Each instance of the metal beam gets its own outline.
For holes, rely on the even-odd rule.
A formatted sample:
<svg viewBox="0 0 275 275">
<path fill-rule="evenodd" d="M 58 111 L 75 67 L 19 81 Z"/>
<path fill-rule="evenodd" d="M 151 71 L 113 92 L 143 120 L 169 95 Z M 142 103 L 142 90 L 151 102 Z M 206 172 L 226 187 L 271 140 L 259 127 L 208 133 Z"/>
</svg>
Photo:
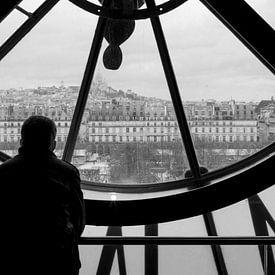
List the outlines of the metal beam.
<svg viewBox="0 0 275 275">
<path fill-rule="evenodd" d="M 228 275 L 228 274 L 225 262 L 222 251 L 221 247 L 218 245 L 211 245 L 211 249 L 213 254 L 214 260 L 216 264 L 217 271 L 219 275 Z M 218 236 L 212 213 L 211 212 L 203 215 L 203 217 L 207 232 L 208 236 Z"/>
<path fill-rule="evenodd" d="M 158 275 L 158 247 L 156 244 L 150 245 L 145 245 L 145 270 L 144 274 L 147 275 Z M 145 225 L 145 236 L 158 236 L 158 224 L 154 224 L 152 225 Z"/>
<path fill-rule="evenodd" d="M 106 18 L 100 17 L 98 21 L 93 40 L 91 48 L 85 70 L 80 89 L 79 93 L 69 132 L 63 155 L 63 160 L 70 162 L 72 158 L 74 149 L 76 142 L 81 123 L 82 118 L 85 108 L 94 74 L 103 39 L 103 36 L 107 20 Z"/>
<path fill-rule="evenodd" d="M 214 260 L 216 264 L 217 271 L 219 275 L 228 275 L 228 273 L 226 267 L 225 261 L 223 256 L 221 247 L 217 245 L 211 245 L 212 255 L 213 253 Z M 205 222 L 206 229 L 208 236 L 218 236 L 214 220 L 213 214 L 210 212 L 207 213 L 203 214 L 204 224 Z M 185 176 L 187 177 L 191 177 L 192 175 L 192 171 L 191 173 L 187 173 L 191 170 L 187 171 Z M 207 168 L 206 171 L 204 172 L 207 172 Z"/>
<path fill-rule="evenodd" d="M 185 115 L 183 106 L 175 75 L 167 46 L 162 28 L 159 17 L 157 16 L 150 18 L 158 48 L 164 71 L 175 111 L 182 139 L 191 170 L 195 178 L 200 178 L 199 166 L 194 147 L 187 120 Z M 156 5 L 154 0 L 145 0 L 148 8 L 154 8 Z"/>
<path fill-rule="evenodd" d="M 275 56 L 274 52 L 275 42 L 275 33 L 272 27 L 263 20 L 244 0 L 232 0 L 228 1 L 212 0 L 200 0 L 234 35 L 274 74 L 275 72 Z"/>
<path fill-rule="evenodd" d="M 191 171 L 195 179 L 199 179 L 201 176 L 199 165 L 196 155 L 195 150 L 192 139 L 189 129 L 187 120 L 185 116 L 184 110 L 179 91 L 171 60 L 169 54 L 161 24 L 158 16 L 150 18 L 152 26 L 155 36 L 163 67 L 170 92 L 175 111 L 177 117 L 178 123 L 188 159 Z M 220 275 L 228 275 L 225 263 L 221 249 L 219 246 L 211 246 L 218 273 Z M 209 213 L 203 216 L 206 226 L 208 235 L 217 235 L 217 234 L 212 214 Z M 154 0 L 145 0 L 148 8 L 154 8 L 156 5 Z"/>
<path fill-rule="evenodd" d="M 275 232 L 275 224 L 274 220 L 270 214 L 262 201 L 258 195 L 256 195 L 248 199 L 248 202 L 249 206 L 255 233 L 258 236 L 268 236 L 269 234 L 267 225 L 268 223 L 274 232 Z M 262 265 L 266 275 L 271 275 L 275 274 L 275 264 L 272 247 L 271 246 L 267 246 L 259 245 L 258 247 L 261 259 Z M 268 265 L 266 264 L 268 261 Z"/>
<path fill-rule="evenodd" d="M 112 267 L 115 256 L 115 252 L 117 252 L 118 263 L 119 267 L 119 274 L 122 275 L 127 275 L 126 270 L 126 263 L 125 258 L 124 249 L 122 245 L 104 245 L 102 251 L 99 261 L 99 263 L 98 268 L 96 274 L 99 275 L 107 275 L 111 274 Z M 122 228 L 120 227 L 108 227 L 107 234 L 105 235 L 110 236 L 122 236 Z"/>
<path fill-rule="evenodd" d="M 35 12 L 14 32 L 2 45 L 0 48 L 0 61 L 11 51 L 26 34 L 30 32 L 33 27 L 59 2 L 59 0 L 47 0 L 39 6 Z"/>
<path fill-rule="evenodd" d="M 253 246 L 258 245 L 275 245 L 275 237 L 265 236 L 245 236 L 239 237 L 233 236 L 222 237 L 218 236 L 196 237 L 178 237 L 156 236 L 138 236 L 134 237 L 116 236 L 108 237 L 84 237 L 80 238 L 79 244 L 82 245 L 166 245 L 176 246 L 181 245 L 219 245 L 237 245 L 244 246 L 249 245 Z"/>
<path fill-rule="evenodd" d="M 32 13 L 27 11 L 19 6 L 18 6 L 15 8 L 23 14 L 27 16 L 27 17 L 31 17 L 32 15 Z"/>
</svg>

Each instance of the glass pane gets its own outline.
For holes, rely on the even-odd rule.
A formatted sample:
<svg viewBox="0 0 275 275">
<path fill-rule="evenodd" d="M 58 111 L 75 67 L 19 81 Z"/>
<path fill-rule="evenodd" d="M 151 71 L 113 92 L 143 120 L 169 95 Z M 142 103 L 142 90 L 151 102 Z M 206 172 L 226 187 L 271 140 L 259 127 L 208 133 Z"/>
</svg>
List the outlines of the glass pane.
<svg viewBox="0 0 275 275">
<path fill-rule="evenodd" d="M 44 2 L 46 1 L 44 0 L 23 0 L 20 4 L 19 6 L 23 8 L 24 9 L 29 12 L 33 12 Z"/>
<path fill-rule="evenodd" d="M 1 45 L 11 36 L 14 31 L 16 31 L 19 26 L 24 23 L 27 18 L 27 17 L 18 11 L 17 10 L 13 10 L 0 24 L 0 43 Z"/>
<path fill-rule="evenodd" d="M 158 274 L 207 274 L 212 275 L 217 274 L 217 271 L 210 246 L 202 246 L 198 245 L 194 246 L 189 245 L 173 246 L 158 246 L 156 259 L 151 258 L 149 262 L 151 269 L 153 265 L 158 265 Z M 249 274 L 254 275 L 263 275 L 264 273 L 259 253 L 258 246 L 251 245 L 247 246 L 241 245 L 227 245 L 222 247 L 223 253 L 228 274 L 237 275 Z M 97 272 L 99 267 L 99 261 L 103 259 L 106 266 L 110 264 L 111 274 L 119 274 L 118 257 L 117 249 L 114 255 L 111 263 L 106 254 L 106 245 L 103 253 L 103 246 L 80 245 L 80 253 L 82 265 L 80 272 L 81 275 L 92 274 Z M 123 246 L 126 270 L 127 274 L 144 274 L 144 269 L 146 268 L 146 264 L 144 260 L 145 254 L 145 250 L 144 246 L 128 246 Z M 114 249 L 116 247 L 108 246 L 109 250 Z"/>
<path fill-rule="evenodd" d="M 99 237 L 106 236 L 107 234 L 108 227 L 106 226 L 95 226 L 87 225 L 86 224 L 85 229 L 82 235 L 84 237 Z M 122 234 L 122 236 L 144 236 L 144 225 L 140 225 L 142 226 L 123 226 L 121 230 Z"/>
<path fill-rule="evenodd" d="M 253 196 L 250 200 L 251 203 L 250 206 L 247 199 L 232 205 L 213 212 L 218 234 L 222 236 L 246 236 L 265 235 L 274 236 L 275 232 L 269 224 L 273 222 L 270 222 L 269 218 L 266 218 L 266 213 L 270 218 L 274 220 L 275 215 L 274 206 L 274 194 L 275 188 L 272 187 L 258 194 L 262 202 L 262 203 L 257 200 L 257 198 L 253 199 Z M 253 220 L 252 219 L 251 212 L 252 210 L 257 222 L 257 228 L 254 228 Z M 267 231 L 262 231 L 265 230 L 265 225 L 267 225 Z M 257 207 L 255 212 L 254 207 Z"/>
<path fill-rule="evenodd" d="M 16 154 L 19 146 L 20 132 L 23 121 L 28 117 L 32 115 L 44 115 L 53 119 L 57 126 L 57 146 L 55 152 L 59 158 L 61 157 L 68 133 L 78 93 L 76 86 L 81 80 L 93 33 L 95 26 L 96 18 L 77 8 L 73 5 L 62 1 L 54 7 L 30 33 L 24 37 L 14 49 L 1 61 L 0 70 L 0 98 L 1 102 L 0 111 L 0 149 L 12 156 Z"/>
<path fill-rule="evenodd" d="M 274 222 L 275 218 L 275 205 L 274 200 L 275 190 L 275 186 L 271 186 L 273 187 L 267 189 L 260 193 L 259 194 L 260 199 L 261 199 L 270 215 L 272 218 Z M 270 226 L 270 221 L 268 222 L 267 220 L 267 225 L 268 235 L 271 236 L 275 236 L 275 228 Z"/>
<path fill-rule="evenodd" d="M 196 216 L 198 217 L 189 218 L 187 219 L 153 225 L 153 229 L 151 226 L 151 232 L 157 232 L 156 236 L 182 236 L 180 237 L 188 236 L 192 237 L 193 236 L 207 236 L 207 234 L 204 221 L 202 216 Z M 86 225 L 85 230 L 82 236 L 87 237 L 97 237 L 106 236 L 108 227 L 104 226 L 96 226 Z M 145 236 L 145 225 L 138 226 L 122 226 L 122 236 Z"/>
<path fill-rule="evenodd" d="M 274 140 L 273 125 L 275 105 L 274 100 L 274 87 L 275 83 L 274 76 L 250 52 L 203 4 L 195 0 L 190 0 L 175 10 L 161 16 L 163 26 L 170 52 L 187 117 L 200 164 L 210 170 L 214 170 L 234 163 L 256 152 Z"/>
<path fill-rule="evenodd" d="M 274 219 L 275 219 L 275 204 L 274 200 L 275 190 L 275 186 L 273 186 L 269 188 L 260 193 L 259 192 L 259 196 L 264 203 L 266 207 Z"/>
<path fill-rule="evenodd" d="M 247 246 L 236 245 L 232 246 L 223 246 L 222 248 L 225 260 L 226 265 L 228 270 L 228 274 L 241 275 L 245 274 L 258 275 L 264 274 L 259 253 L 258 246 Z"/>
<path fill-rule="evenodd" d="M 264 19 L 264 20 L 274 28 L 275 26 L 275 20 L 274 16 L 275 12 L 275 2 L 272 0 L 244 0 Z"/>
<path fill-rule="evenodd" d="M 207 234 L 204 221 L 202 216 L 198 216 L 190 218 L 187 219 L 164 223 L 159 224 L 159 236 L 183 236 L 181 237 L 187 236 L 191 236 L 189 237 L 196 236 L 207 236 Z"/>
<path fill-rule="evenodd" d="M 80 255 L 82 266 L 80 270 L 80 275 L 97 274 L 104 274 L 99 272 L 100 268 L 99 261 L 103 260 L 104 264 L 103 268 L 105 269 L 107 264 L 110 269 L 110 275 L 115 275 L 120 274 L 119 270 L 118 257 L 117 249 L 112 260 L 114 261 L 110 262 L 109 256 L 105 254 L 106 250 L 103 253 L 103 249 L 107 249 L 111 250 L 117 248 L 114 246 L 100 246 L 80 245 Z M 135 275 L 144 274 L 144 246 L 123 246 L 124 253 L 124 257 L 126 269 L 127 274 Z"/>
<path fill-rule="evenodd" d="M 72 162 L 77 166 L 81 173 L 82 179 L 95 182 L 127 184 L 165 182 L 183 178 L 185 172 L 188 168 L 188 164 L 182 144 L 178 127 L 162 67 L 150 25 L 148 21 L 137 21 L 134 33 L 126 42 L 121 45 L 123 56 L 122 64 L 118 70 L 107 70 L 102 62 L 103 54 L 108 45 L 105 39 L 103 44 L 97 67 L 97 72 L 90 93 L 77 142 Z M 147 43 L 150 39 L 153 43 Z"/>
<path fill-rule="evenodd" d="M 215 263 L 212 254 L 210 246 L 159 246 L 159 274 L 165 275 L 166 274 L 176 275 L 179 274 L 199 274 L 212 275 L 217 274 Z"/>
<path fill-rule="evenodd" d="M 1 22 L 0 27 L 0 44 L 4 43 L 12 34 L 15 31 L 28 19 L 27 15 L 23 14 L 23 13 L 16 9 L 15 9 L 9 14 L 8 14 L 6 18 Z M 45 0 L 24 0 L 20 2 L 19 7 L 23 8 L 25 11 L 30 12 L 30 13 L 35 11 L 44 1 Z"/>
<path fill-rule="evenodd" d="M 87 237 L 102 236 L 106 236 L 107 231 L 107 227 L 105 226 L 96 226 L 86 225 L 85 228 L 84 232 L 82 234 L 83 237 Z"/>
<path fill-rule="evenodd" d="M 91 246 L 86 245 L 83 245 L 79 246 L 79 247 L 81 263 L 80 275 L 86 275 L 95 274 L 95 273 L 97 269 L 101 254 L 101 253 L 103 246 L 99 245 Z"/>
<path fill-rule="evenodd" d="M 213 275 L 217 273 L 210 246 L 160 246 L 157 248 L 158 252 L 158 256 L 155 258 L 156 262 L 151 258 L 149 264 L 151 268 L 153 264 L 158 266 L 158 274 L 162 275 L 171 274 L 198 274 Z M 80 245 L 80 251 L 82 266 L 80 273 L 82 275 L 94 274 L 98 271 L 99 261 L 100 259 L 104 258 L 105 262 L 105 266 L 111 262 L 107 260 L 106 254 L 101 254 L 102 250 L 102 246 L 88 246 Z M 144 269 L 146 268 L 144 259 L 145 255 L 145 250 L 144 246 L 123 246 L 126 270 L 127 274 L 144 274 Z M 119 274 L 118 255 L 117 251 L 114 255 L 111 267 L 111 274 Z M 113 249 L 110 245 L 108 248 Z M 232 275 L 236 273 L 228 273 Z M 246 275 L 250 273 L 242 273 Z M 255 272 L 250 274 L 256 274 Z"/>
<path fill-rule="evenodd" d="M 251 217 L 251 215 L 247 200 L 245 200 L 240 202 L 213 212 L 215 222 L 217 229 L 218 235 L 223 236 L 255 236 L 255 233 Z"/>
</svg>

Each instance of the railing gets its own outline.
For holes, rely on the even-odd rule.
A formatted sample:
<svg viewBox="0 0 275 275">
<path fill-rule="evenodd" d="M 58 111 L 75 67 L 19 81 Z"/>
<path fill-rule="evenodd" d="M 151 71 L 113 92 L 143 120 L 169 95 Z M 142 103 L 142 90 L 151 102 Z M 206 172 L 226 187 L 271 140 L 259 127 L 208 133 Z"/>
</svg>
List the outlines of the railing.
<svg viewBox="0 0 275 275">
<path fill-rule="evenodd" d="M 266 246 L 271 245 L 275 245 L 275 237 L 266 236 L 238 237 L 222 237 L 218 236 L 198 237 L 170 237 L 148 236 L 125 237 L 121 236 L 108 236 L 104 237 L 81 237 L 79 244 L 82 245 L 262 245 Z"/>
<path fill-rule="evenodd" d="M 235 245 L 239 246 L 250 245 L 257 245 L 259 248 L 262 261 L 263 273 L 265 275 L 271 275 L 274 269 L 270 266 L 274 264 L 272 249 L 270 245 L 275 245 L 275 237 L 259 236 L 246 237 L 248 236 L 240 237 L 220 237 L 216 236 L 200 237 L 170 237 L 148 236 L 129 237 L 117 236 L 107 236 L 105 237 L 81 237 L 79 244 L 82 245 L 95 245 L 114 246 L 116 247 L 126 245 L 140 245 L 151 246 L 166 245 L 164 246 L 193 245 L 195 246 L 200 245 L 208 245 L 212 246 L 221 245 Z M 157 265 L 157 258 L 152 262 L 152 258 L 147 255 L 150 259 L 150 265 L 154 264 Z M 158 268 L 154 266 L 153 270 L 158 270 Z M 146 273 L 146 270 L 144 274 L 151 274 L 150 271 Z M 119 258 L 124 254 L 120 254 Z M 154 272 L 155 275 L 159 272 Z M 124 260 L 118 259 L 119 261 Z"/>
</svg>

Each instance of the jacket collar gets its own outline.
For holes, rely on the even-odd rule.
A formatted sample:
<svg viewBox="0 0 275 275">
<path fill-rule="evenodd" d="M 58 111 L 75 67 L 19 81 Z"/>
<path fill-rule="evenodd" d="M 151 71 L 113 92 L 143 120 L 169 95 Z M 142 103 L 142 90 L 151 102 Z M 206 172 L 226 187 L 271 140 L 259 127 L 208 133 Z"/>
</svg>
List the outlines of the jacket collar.
<svg viewBox="0 0 275 275">
<path fill-rule="evenodd" d="M 43 158 L 47 157 L 46 158 L 52 157 L 56 158 L 56 156 L 51 150 L 47 149 L 38 149 L 36 148 L 35 150 L 31 148 L 26 148 L 23 146 L 18 149 L 18 151 L 19 155 L 28 156 L 36 157 L 40 158 L 44 157 Z"/>
</svg>

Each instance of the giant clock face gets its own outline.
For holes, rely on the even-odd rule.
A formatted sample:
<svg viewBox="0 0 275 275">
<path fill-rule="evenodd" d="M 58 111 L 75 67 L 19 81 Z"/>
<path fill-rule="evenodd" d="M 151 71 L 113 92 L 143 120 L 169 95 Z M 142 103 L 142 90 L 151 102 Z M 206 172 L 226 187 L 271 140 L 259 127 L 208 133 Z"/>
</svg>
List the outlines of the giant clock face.
<svg viewBox="0 0 275 275">
<path fill-rule="evenodd" d="M 67 161 L 71 161 L 80 171 L 88 212 L 95 208 L 101 210 L 87 218 L 88 223 L 99 225 L 132 225 L 170 221 L 194 216 L 227 206 L 257 193 L 273 185 L 269 178 L 274 160 L 274 134 L 275 101 L 270 98 L 274 95 L 274 54 L 270 41 L 274 41 L 274 19 L 267 10 L 275 10 L 272 1 L 261 5 L 255 1 L 241 1 L 237 3 L 219 3 L 213 0 L 193 1 L 189 0 L 151 1 L 131 1 L 125 6 L 115 0 L 108 4 L 96 1 L 72 0 L 63 2 L 53 1 L 42 8 L 30 1 L 23 1 L 21 7 L 37 14 L 37 26 L 22 25 L 25 19 L 16 9 L 2 21 L 3 30 L 1 42 L 12 35 L 11 39 L 4 43 L 0 51 L 2 62 L 0 70 L 1 78 L 1 150 L 8 155 L 15 154 L 22 122 L 28 115 L 43 114 L 54 119 L 58 127 L 56 155 Z M 259 9 L 260 17 L 248 4 Z M 19 27 L 17 34 L 11 34 Z"/>
</svg>

